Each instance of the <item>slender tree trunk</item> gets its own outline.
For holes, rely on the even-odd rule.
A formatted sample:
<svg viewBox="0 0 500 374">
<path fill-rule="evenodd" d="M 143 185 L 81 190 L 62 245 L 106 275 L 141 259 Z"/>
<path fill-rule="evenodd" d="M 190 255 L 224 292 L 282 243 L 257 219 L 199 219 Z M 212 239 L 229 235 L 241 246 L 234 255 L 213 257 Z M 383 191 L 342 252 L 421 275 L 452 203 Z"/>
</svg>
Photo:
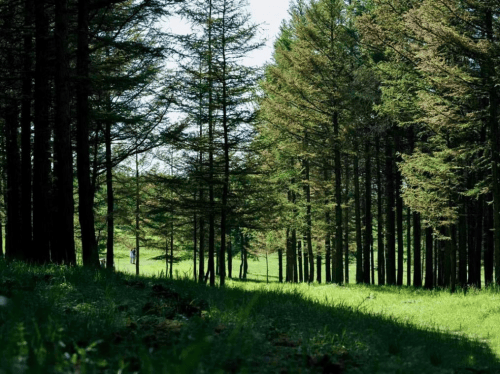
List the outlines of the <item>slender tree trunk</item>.
<svg viewBox="0 0 500 374">
<path fill-rule="evenodd" d="M 365 147 L 365 236 L 363 262 L 363 282 L 370 285 L 370 249 L 372 241 L 372 218 L 371 207 L 372 203 L 371 194 L 371 166 L 370 149 L 369 140 L 366 140 Z"/>
<path fill-rule="evenodd" d="M 409 207 L 407 209 L 406 224 L 407 222 L 407 283 L 406 281 L 407 286 L 411 286 L 411 279 L 412 263 L 411 258 L 412 260 L 411 245 L 411 211 Z"/>
<path fill-rule="evenodd" d="M 292 229 L 292 248 L 293 274 L 293 281 L 294 283 L 298 283 L 297 261 L 297 236 L 296 229 Z"/>
<path fill-rule="evenodd" d="M 466 238 L 466 222 L 465 200 L 460 198 L 459 218 L 458 223 L 459 226 L 458 235 L 459 265 L 459 283 L 462 288 L 466 287 L 467 283 L 467 251 L 466 247 L 467 243 Z"/>
<path fill-rule="evenodd" d="M 36 250 L 33 255 L 36 262 L 43 263 L 50 261 L 50 215 L 49 211 L 50 197 L 50 162 L 51 152 L 50 145 L 51 131 L 49 123 L 50 90 L 49 81 L 49 64 L 48 60 L 49 40 L 49 22 L 46 12 L 47 0 L 37 0 L 35 4 L 36 51 L 35 88 L 35 105 L 34 109 L 35 119 L 34 154 L 34 165 L 33 170 L 34 174 L 33 205 L 33 239 L 36 244 Z M 6 237 L 9 238 L 9 232 Z"/>
<path fill-rule="evenodd" d="M 20 157 L 18 143 L 18 134 L 19 126 L 18 122 L 19 110 L 16 100 L 8 99 L 8 104 L 5 110 L 6 163 L 7 179 L 6 200 L 6 257 L 10 259 L 25 259 L 25 254 L 21 245 L 21 234 L 20 230 L 21 218 L 19 206 L 20 196 Z"/>
<path fill-rule="evenodd" d="M 21 160 L 21 237 L 23 250 L 27 258 L 34 259 L 35 255 L 33 252 L 32 244 L 32 175 L 31 152 L 31 111 L 33 95 L 32 94 L 33 67 L 32 58 L 33 49 L 32 36 L 32 28 L 34 21 L 33 13 L 34 5 L 34 0 L 25 0 L 24 7 L 24 26 L 25 28 L 23 42 L 23 69 L 24 69 L 22 85 L 21 120 L 21 147 L 22 151 Z"/>
<path fill-rule="evenodd" d="M 135 229 L 136 251 L 136 275 L 139 276 L 140 264 L 140 233 L 140 228 L 139 224 L 140 214 L 140 197 L 139 174 L 139 165 L 138 156 L 137 152 L 135 156 L 136 172 L 136 199 L 135 222 Z"/>
<path fill-rule="evenodd" d="M 333 114 L 333 125 L 335 141 L 334 153 L 335 186 L 335 200 L 336 205 L 335 209 L 336 227 L 336 231 L 335 235 L 336 241 L 336 265 L 337 266 L 335 283 L 341 284 L 343 280 L 343 258 L 342 234 L 342 204 L 341 191 L 342 187 L 341 180 L 341 159 L 340 148 L 339 131 L 338 114 L 335 110 Z"/>
<path fill-rule="evenodd" d="M 414 287 L 422 287 L 422 280 L 421 273 L 422 269 L 421 264 L 421 233 L 420 214 L 417 212 L 413 212 L 413 223 L 414 231 L 413 229 L 414 239 Z"/>
<path fill-rule="evenodd" d="M 330 192 L 328 189 L 325 192 L 325 208 L 326 206 L 325 215 L 325 224 L 326 228 L 325 243 L 325 272 L 326 282 L 329 283 L 332 281 L 331 270 L 331 224 L 330 211 L 328 206 L 329 204 L 329 200 L 328 196 Z M 329 169 L 328 171 L 329 166 L 327 161 L 325 161 L 324 169 L 323 171 L 325 184 L 329 182 Z"/>
<path fill-rule="evenodd" d="M 312 228 L 311 211 L 311 200 L 309 180 L 310 180 L 309 161 L 310 160 L 304 159 L 305 179 L 304 191 L 306 198 L 306 230 L 308 251 L 309 267 L 309 283 L 312 283 L 314 280 L 314 258 L 312 246 L 312 237 L 311 232 Z"/>
<path fill-rule="evenodd" d="M 378 255 L 378 259 L 377 263 L 378 269 L 378 285 L 385 285 L 385 255 L 384 248 L 383 225 L 382 196 L 383 194 L 382 185 L 380 155 L 380 140 L 378 136 L 376 139 L 376 158 L 377 180 L 377 233 Z"/>
<path fill-rule="evenodd" d="M 77 87 L 76 91 L 77 105 L 77 172 L 79 192 L 79 219 L 81 228 L 82 246 L 82 259 L 85 266 L 99 267 L 99 262 L 94 223 L 92 191 L 90 180 L 89 125 L 89 103 L 90 89 L 89 66 L 90 61 L 89 56 L 89 0 L 78 0 L 78 7 L 77 69 Z"/>
<path fill-rule="evenodd" d="M 425 288 L 430 289 L 434 288 L 433 279 L 434 281 L 433 268 L 433 231 L 432 227 L 428 227 L 425 229 L 426 241 L 426 259 L 425 266 L 426 270 L 425 275 Z"/>
<path fill-rule="evenodd" d="M 397 232 L 397 245 L 398 249 L 397 270 L 397 285 L 401 286 L 403 285 L 404 271 L 404 249 L 403 226 L 403 200 L 401 196 L 402 179 L 400 171 L 396 169 L 396 210 Z M 399 143 L 399 137 L 397 141 Z"/>
<path fill-rule="evenodd" d="M 222 47 L 222 75 L 221 79 L 222 87 L 222 121 L 223 131 L 224 169 L 224 176 L 222 190 L 221 223 L 221 238 L 219 256 L 219 265 L 220 285 L 224 286 L 225 282 L 226 270 L 225 266 L 226 248 L 227 218 L 227 211 L 229 188 L 229 177 L 230 169 L 229 146 L 228 109 L 227 67 L 226 54 L 226 3 L 224 0 L 223 5 L 223 10 L 221 19 L 222 23 L 221 41 Z"/>
<path fill-rule="evenodd" d="M 299 281 L 300 282 L 302 283 L 304 281 L 303 270 L 302 253 L 302 249 L 301 240 L 298 240 L 297 248 L 298 252 L 298 261 Z"/>
<path fill-rule="evenodd" d="M 232 229 L 229 229 L 228 236 L 228 276 L 231 280 L 232 278 L 232 256 L 233 258 L 232 249 L 231 230 Z"/>
<path fill-rule="evenodd" d="M 291 273 L 291 269 L 292 265 L 291 260 L 291 235 L 290 230 L 288 227 L 286 230 L 286 252 L 285 250 L 286 263 L 285 282 L 291 282 L 291 279 L 293 279 L 293 275 Z M 290 198 L 290 191 L 289 193 L 289 200 Z"/>
<path fill-rule="evenodd" d="M 212 10 L 213 12 L 212 0 L 209 0 L 208 6 L 209 10 L 208 23 L 208 78 L 209 114 L 208 112 L 209 128 L 208 127 L 209 135 L 209 213 L 209 245 L 208 270 L 210 273 L 210 286 L 215 287 L 215 268 L 214 264 L 215 244 L 215 209 L 214 186 L 214 133 L 213 113 L 214 109 L 213 96 L 213 83 L 212 52 Z"/>
<path fill-rule="evenodd" d="M 76 259 L 74 235 L 74 210 L 73 187 L 73 158 L 71 140 L 70 102 L 68 39 L 68 5 L 67 0 L 56 0 L 55 46 L 56 51 L 55 88 L 56 89 L 54 139 L 55 157 L 54 167 L 55 175 L 56 198 L 54 200 L 57 207 L 57 214 L 54 218 L 54 223 L 57 228 L 57 234 L 53 235 L 52 256 L 56 258 L 58 263 L 76 264 Z"/>
<path fill-rule="evenodd" d="M 481 289 L 481 264 L 483 241 L 483 217 L 484 213 L 483 206 L 483 195 L 480 195 L 475 203 L 477 210 L 477 222 L 476 220 L 477 227 L 475 233 L 475 240 L 476 246 L 475 257 L 473 262 L 475 267 L 475 280 L 474 284 L 477 288 Z"/>
<path fill-rule="evenodd" d="M 307 236 L 305 235 L 304 234 L 302 242 L 303 246 L 302 247 L 304 263 L 303 262 L 304 270 L 304 282 L 309 282 L 309 261 L 308 256 L 309 258 L 309 253 L 307 247 Z"/>
<path fill-rule="evenodd" d="M 357 141 L 355 141 L 354 169 L 354 187 L 355 219 L 356 241 L 356 283 L 363 283 L 363 254 L 362 237 L 361 222 L 360 201 L 359 172 L 359 151 Z"/>
<path fill-rule="evenodd" d="M 174 250 L 174 226 L 173 219 L 174 221 L 173 213 L 172 211 L 172 216 L 170 232 L 170 278 L 173 279 L 173 268 Z"/>
<path fill-rule="evenodd" d="M 193 273 L 194 279 L 196 282 L 197 278 L 197 216 L 195 212 L 193 219 Z M 194 196 L 195 206 L 196 204 L 196 194 L 195 192 Z M 229 270 L 229 277 L 231 273 L 231 270 Z"/>
<path fill-rule="evenodd" d="M 344 198 L 346 206 L 344 212 L 344 240 L 345 276 L 345 283 L 348 284 L 349 282 L 349 274 L 350 276 L 349 267 L 350 262 L 349 257 L 349 234 L 350 236 L 349 227 L 349 175 L 350 171 L 349 164 L 349 160 L 346 155 L 344 163 L 345 165 L 345 183 L 344 181 L 345 189 L 345 193 Z M 335 269 L 335 267 L 332 268 Z M 335 279 L 335 277 L 332 278 Z"/>
<path fill-rule="evenodd" d="M 484 229 L 485 233 L 485 241 L 484 262 L 485 284 L 486 287 L 493 284 L 493 279 L 494 257 L 493 259 L 494 251 L 494 235 L 492 230 L 493 228 L 493 211 L 492 206 L 487 204 L 485 208 L 486 212 Z M 489 197 L 488 200 L 492 200 Z"/>
<path fill-rule="evenodd" d="M 107 121 L 105 125 L 105 137 L 106 159 L 106 176 L 107 198 L 107 244 L 106 263 L 107 269 L 114 269 L 114 192 L 113 187 L 112 160 L 111 137 L 111 121 Z M 111 110 L 109 101 L 108 106 L 108 110 Z"/>
<path fill-rule="evenodd" d="M 468 258 L 468 285 L 475 285 L 476 277 L 475 271 L 476 269 L 475 263 L 476 255 L 476 243 L 475 241 L 476 237 L 475 233 L 477 229 L 477 222 L 478 218 L 476 214 L 475 203 L 472 199 L 468 199 L 467 204 L 467 236 Z M 472 177 L 470 175 L 469 177 L 468 185 L 472 188 L 473 184 Z"/>
<path fill-rule="evenodd" d="M 394 202 L 394 183 L 393 160 L 393 148 L 391 143 L 391 139 L 387 138 L 386 143 L 385 163 L 386 171 L 385 170 L 386 178 L 386 228 L 387 260 L 387 284 L 392 285 L 396 284 L 395 261 L 395 225 Z"/>
<path fill-rule="evenodd" d="M 278 249 L 278 253 L 279 277 L 279 282 L 282 283 L 283 283 L 283 261 L 282 248 Z"/>
<path fill-rule="evenodd" d="M 493 213 L 494 241 L 495 277 L 495 283 L 500 286 L 500 179 L 499 169 L 500 157 L 500 147 L 498 123 L 498 95 L 496 85 L 494 61 L 488 56 L 486 64 L 487 73 L 488 77 L 487 82 L 489 90 L 489 115 L 488 122 L 489 127 L 491 159 L 492 175 Z M 485 18 L 487 39 L 492 43 L 496 42 L 493 29 L 493 17 L 492 10 L 487 7 Z"/>
</svg>

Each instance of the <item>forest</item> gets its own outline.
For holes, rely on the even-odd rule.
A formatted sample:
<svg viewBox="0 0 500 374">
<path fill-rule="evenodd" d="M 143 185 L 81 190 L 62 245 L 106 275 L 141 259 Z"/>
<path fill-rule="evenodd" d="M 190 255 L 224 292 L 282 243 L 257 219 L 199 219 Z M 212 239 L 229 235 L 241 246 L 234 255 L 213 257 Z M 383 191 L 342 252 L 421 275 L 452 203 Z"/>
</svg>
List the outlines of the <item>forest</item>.
<svg viewBox="0 0 500 374">
<path fill-rule="evenodd" d="M 288 15 L 273 41 L 273 58 L 261 67 L 247 63 L 267 42 L 260 36 L 263 25 L 254 23 L 245 0 L 0 0 L 0 347 L 0 373 L 161 372 L 303 372 L 307 373 L 380 372 L 498 373 L 500 369 L 500 340 L 498 298 L 500 282 L 500 71 L 500 6 L 499 0 L 290 0 Z M 174 17 L 189 26 L 189 33 L 178 33 L 167 26 Z"/>
</svg>

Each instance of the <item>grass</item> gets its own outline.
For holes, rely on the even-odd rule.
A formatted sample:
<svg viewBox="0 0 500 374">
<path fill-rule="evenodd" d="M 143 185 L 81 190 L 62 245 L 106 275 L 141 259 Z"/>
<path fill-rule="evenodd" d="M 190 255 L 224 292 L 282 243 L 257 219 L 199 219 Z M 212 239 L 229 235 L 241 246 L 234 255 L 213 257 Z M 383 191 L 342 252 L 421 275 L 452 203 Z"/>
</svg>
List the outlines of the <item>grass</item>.
<svg viewBox="0 0 500 374">
<path fill-rule="evenodd" d="M 248 281 L 229 280 L 225 288 L 210 288 L 187 279 L 190 264 L 182 262 L 173 266 L 179 276 L 173 280 L 156 276 L 165 266 L 156 253 L 144 251 L 141 260 L 141 278 L 125 273 L 133 270 L 125 250 L 118 253 L 117 272 L 50 266 L 42 268 L 0 261 L 0 369 L 0 373 L 232 373 L 500 373 L 500 293 L 493 290 L 470 291 L 466 294 L 406 288 L 351 285 L 346 286 L 264 283 L 265 261 L 250 262 Z"/>
</svg>

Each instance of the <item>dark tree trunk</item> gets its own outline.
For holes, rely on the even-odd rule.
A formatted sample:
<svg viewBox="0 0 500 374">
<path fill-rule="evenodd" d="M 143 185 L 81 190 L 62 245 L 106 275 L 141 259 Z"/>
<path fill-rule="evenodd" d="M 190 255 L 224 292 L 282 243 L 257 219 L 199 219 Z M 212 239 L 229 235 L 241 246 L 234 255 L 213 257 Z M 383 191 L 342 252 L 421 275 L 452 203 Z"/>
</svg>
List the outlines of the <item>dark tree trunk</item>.
<svg viewBox="0 0 500 374">
<path fill-rule="evenodd" d="M 486 208 L 484 231 L 485 231 L 485 241 L 484 262 L 485 286 L 493 285 L 493 279 L 494 257 L 493 259 L 494 251 L 494 235 L 492 230 L 493 228 L 493 210 L 491 205 L 487 204 L 485 208 Z M 490 200 L 490 198 L 487 199 Z"/>
<path fill-rule="evenodd" d="M 231 230 L 229 230 L 228 237 L 228 276 L 231 280 L 232 278 L 232 258 L 233 254 L 232 253 L 232 245 L 231 234 Z"/>
<path fill-rule="evenodd" d="M 383 192 L 382 185 L 380 155 L 380 140 L 378 136 L 376 139 L 376 158 L 377 180 L 377 231 L 378 253 L 378 259 L 377 263 L 378 269 L 378 285 L 385 285 L 385 258 L 384 247 L 383 224 L 382 199 Z"/>
<path fill-rule="evenodd" d="M 495 75 L 495 64 L 489 56 L 486 62 L 487 77 L 487 81 L 489 92 L 489 114 L 488 122 L 490 141 L 492 180 L 493 208 L 494 246 L 495 272 L 495 283 L 500 286 L 500 178 L 499 170 L 500 158 L 500 145 L 498 123 L 498 96 Z M 487 7 L 485 21 L 487 39 L 493 43 L 495 38 L 493 27 L 493 15 L 491 9 Z"/>
<path fill-rule="evenodd" d="M 477 227 L 475 233 L 475 245 L 476 243 L 475 257 L 473 262 L 475 267 L 475 279 L 474 284 L 477 288 L 481 289 L 481 264 L 483 241 L 483 217 L 484 213 L 483 206 L 483 197 L 484 196 L 480 195 L 475 203 L 477 211 L 477 218 L 476 223 Z"/>
<path fill-rule="evenodd" d="M 414 239 L 414 283 L 413 283 L 415 287 L 422 287 L 422 278 L 421 274 L 422 270 L 421 261 L 421 229 L 420 214 L 417 212 L 413 212 L 413 225 L 414 231 L 413 229 Z"/>
<path fill-rule="evenodd" d="M 292 248 L 293 274 L 293 281 L 294 283 L 298 283 L 298 279 L 297 258 L 297 236 L 296 229 L 292 229 Z"/>
<path fill-rule="evenodd" d="M 90 181 L 89 126 L 89 104 L 90 88 L 89 65 L 90 61 L 89 56 L 89 0 L 79 0 L 78 5 L 77 78 L 78 79 L 76 92 L 77 102 L 77 172 L 79 192 L 79 219 L 81 228 L 82 246 L 82 258 L 84 266 L 98 267 L 99 263 L 98 252 L 95 234 L 93 207 L 93 193 Z"/>
<path fill-rule="evenodd" d="M 333 280 L 338 284 L 341 284 L 343 280 L 343 258 L 342 234 L 342 199 L 341 192 L 342 188 L 341 179 L 341 158 L 340 149 L 339 132 L 338 113 L 334 111 L 333 118 L 333 125 L 335 141 L 334 153 L 335 187 L 335 201 L 336 205 L 335 207 L 336 229 L 335 237 L 336 241 L 336 259 L 335 263 L 337 268 L 335 273 L 337 278 Z"/>
<path fill-rule="evenodd" d="M 6 149 L 6 163 L 7 185 L 5 202 L 7 207 L 6 212 L 6 258 L 23 260 L 27 254 L 23 252 L 21 237 L 21 216 L 19 207 L 21 182 L 20 177 L 20 156 L 18 142 L 19 126 L 18 122 L 19 110 L 16 100 L 8 99 L 7 107 L 5 110 L 5 127 Z"/>
<path fill-rule="evenodd" d="M 204 248 L 204 241 L 205 243 L 204 237 L 205 233 L 204 232 L 204 224 L 203 213 L 201 213 L 199 221 L 199 268 L 198 275 L 199 279 L 198 279 L 200 283 L 203 283 L 204 281 L 205 268 L 204 267 L 205 262 L 204 261 L 205 257 Z M 203 192 L 204 191 L 200 190 L 200 202 L 202 202 L 203 196 Z"/>
<path fill-rule="evenodd" d="M 310 179 L 309 164 L 309 160 L 305 159 L 303 161 L 305 176 L 304 192 L 306 199 L 306 232 L 308 252 L 309 266 L 309 275 L 308 282 L 311 283 L 314 281 L 314 257 L 312 247 L 312 236 L 311 232 L 312 228 L 311 211 L 311 198 L 309 181 Z"/>
<path fill-rule="evenodd" d="M 136 176 L 136 189 L 135 200 L 136 204 L 135 215 L 135 230 L 136 252 L 135 258 L 136 270 L 136 275 L 139 276 L 140 266 L 140 228 L 139 224 L 140 214 L 140 197 L 139 174 L 139 166 L 138 155 L 137 152 L 135 156 Z M 172 274 L 172 261 L 170 264 L 170 271 Z"/>
<path fill-rule="evenodd" d="M 366 141 L 365 148 L 365 234 L 363 268 L 363 280 L 365 284 L 370 284 L 370 250 L 372 242 L 372 216 L 371 207 L 372 203 L 371 194 L 371 167 L 370 146 L 367 139 Z"/>
<path fill-rule="evenodd" d="M 197 279 L 197 216 L 195 212 L 193 219 L 193 273 L 194 281 L 198 280 Z M 194 195 L 194 200 L 196 205 L 196 192 Z M 229 268 L 229 277 L 231 277 L 231 268 Z M 229 244 L 228 252 L 228 256 L 229 256 L 230 250 L 230 246 Z"/>
<path fill-rule="evenodd" d="M 409 207 L 407 209 L 407 215 L 406 219 L 407 227 L 407 283 L 406 281 L 407 286 L 411 286 L 411 276 L 412 264 L 411 241 L 412 243 L 411 236 L 411 211 Z"/>
<path fill-rule="evenodd" d="M 304 280 L 303 271 L 302 253 L 302 249 L 301 240 L 298 240 L 297 248 L 298 254 L 298 261 L 299 282 L 301 282 L 301 284 Z"/>
<path fill-rule="evenodd" d="M 397 285 L 401 286 L 403 285 L 404 271 L 404 249 L 403 226 L 403 200 L 401 196 L 402 179 L 400 171 L 396 169 L 396 210 L 397 232 L 397 246 L 398 250 L 397 269 Z"/>
<path fill-rule="evenodd" d="M 32 92 L 33 47 L 32 38 L 33 16 L 34 0 L 25 0 L 24 10 L 25 14 L 24 24 L 25 28 L 24 35 L 23 77 L 22 88 L 21 117 L 21 147 L 22 151 L 21 160 L 21 227 L 22 248 L 27 258 L 33 259 L 35 255 L 32 248 L 32 175 L 31 152 L 31 110 L 33 97 Z"/>
<path fill-rule="evenodd" d="M 107 120 L 105 131 L 106 157 L 106 175 L 107 197 L 107 245 L 106 262 L 107 268 L 112 270 L 114 267 L 114 195 L 113 184 L 111 138 L 111 122 Z"/>
<path fill-rule="evenodd" d="M 303 261 L 304 271 L 304 282 L 309 282 L 309 261 L 308 257 L 309 257 L 307 246 L 307 237 L 305 234 L 303 237 L 302 244 L 303 244 L 302 248 L 304 263 Z"/>
<path fill-rule="evenodd" d="M 395 225 L 394 202 L 394 183 L 393 160 L 393 149 L 391 141 L 388 136 L 386 140 L 385 167 L 386 181 L 386 227 L 387 261 L 387 284 L 392 285 L 396 285 L 395 260 Z"/>
<path fill-rule="evenodd" d="M 329 284 L 332 280 L 331 267 L 331 222 L 330 211 L 328 207 L 329 201 L 328 196 L 330 191 L 328 190 L 324 193 L 326 194 L 325 201 L 326 210 L 325 215 L 325 224 L 326 228 L 325 243 L 325 277 L 326 277 L 325 281 Z M 325 184 L 329 182 L 329 166 L 327 161 L 325 161 L 324 169 L 323 171 Z"/>
<path fill-rule="evenodd" d="M 458 223 L 458 240 L 459 262 L 459 283 L 462 288 L 467 286 L 467 251 L 466 247 L 467 243 L 466 238 L 467 231 L 466 230 L 466 221 L 465 200 L 460 198 L 459 218 Z"/>
<path fill-rule="evenodd" d="M 76 259 L 74 235 L 74 210 L 73 187 L 73 158 L 71 140 L 69 69 L 68 36 L 68 5 L 67 0 L 56 0 L 56 17 L 55 30 L 56 60 L 55 89 L 56 93 L 55 108 L 54 144 L 55 152 L 54 172 L 55 176 L 55 201 L 57 213 L 54 219 L 54 224 L 57 229 L 57 234 L 53 235 L 52 252 L 53 260 L 59 263 L 76 264 Z"/>
<path fill-rule="evenodd" d="M 425 288 L 430 289 L 434 288 L 433 279 L 434 281 L 433 270 L 433 231 L 432 227 L 428 227 L 425 229 L 426 241 L 426 249 L 425 282 Z"/>
<path fill-rule="evenodd" d="M 476 216 L 475 203 L 472 199 L 468 199 L 467 204 L 467 236 L 468 258 L 468 285 L 475 285 L 476 280 L 476 276 L 475 272 L 476 268 L 475 264 L 476 254 L 476 243 L 475 241 L 476 237 L 475 233 L 477 229 L 477 221 L 478 217 Z M 469 186 L 473 186 L 473 182 L 469 175 Z"/>
<path fill-rule="evenodd" d="M 208 6 L 209 10 L 208 20 L 210 20 L 208 30 L 208 81 L 208 87 L 209 105 L 208 112 L 209 152 L 209 179 L 208 183 L 209 187 L 209 246 L 208 267 L 208 271 L 210 274 L 210 286 L 215 287 L 215 266 L 214 262 L 215 246 L 215 208 L 214 185 L 214 133 L 213 112 L 214 108 L 213 97 L 213 85 L 212 50 L 212 26 L 211 22 L 212 18 L 212 0 L 209 0 Z"/>
<path fill-rule="evenodd" d="M 35 114 L 34 157 L 33 204 L 33 239 L 36 244 L 36 250 L 32 259 L 40 263 L 50 262 L 50 219 L 51 215 L 49 210 L 51 186 L 50 167 L 51 150 L 50 145 L 51 131 L 49 121 L 50 89 L 49 84 L 49 64 L 48 60 L 49 40 L 49 22 L 46 12 L 47 0 L 37 0 L 35 4 L 36 51 L 35 88 Z"/>
<path fill-rule="evenodd" d="M 345 272 L 345 283 L 348 284 L 349 282 L 349 261 L 350 263 L 349 256 L 349 205 L 349 160 L 347 156 L 345 158 L 345 180 L 344 184 L 345 188 L 345 193 L 344 200 L 346 205 L 344 212 L 344 254 L 345 266 L 344 264 Z M 335 266 L 332 268 L 335 270 Z M 335 279 L 335 277 L 332 278 Z"/>
<path fill-rule="evenodd" d="M 357 141 L 355 141 L 354 169 L 354 193 L 355 215 L 356 246 L 356 283 L 363 283 L 363 252 L 362 239 L 361 220 L 361 216 L 360 201 L 361 203 L 359 180 L 359 151 Z"/>
<path fill-rule="evenodd" d="M 283 283 L 283 260 L 282 249 L 278 249 L 278 256 L 279 274 L 279 282 L 282 283 Z"/>
</svg>

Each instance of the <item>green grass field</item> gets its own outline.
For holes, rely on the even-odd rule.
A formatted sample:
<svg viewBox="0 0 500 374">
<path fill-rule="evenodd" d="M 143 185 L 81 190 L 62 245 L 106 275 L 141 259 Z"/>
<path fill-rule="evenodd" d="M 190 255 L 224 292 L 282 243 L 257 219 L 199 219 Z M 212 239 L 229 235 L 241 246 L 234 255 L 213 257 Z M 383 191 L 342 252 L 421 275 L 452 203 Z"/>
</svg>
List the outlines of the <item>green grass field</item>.
<svg viewBox="0 0 500 374">
<path fill-rule="evenodd" d="M 225 288 L 211 288 L 192 281 L 192 265 L 189 260 L 174 264 L 174 279 L 164 278 L 165 263 L 159 259 L 161 252 L 143 250 L 141 258 L 141 276 L 136 278 L 134 265 L 130 264 L 127 250 L 123 249 L 117 252 L 116 273 L 100 270 L 49 266 L 44 268 L 0 262 L 0 373 L 311 373 L 500 373 L 500 292 L 492 289 L 451 294 L 445 290 L 428 291 L 411 287 L 316 284 L 278 284 L 276 257 L 270 257 L 270 283 L 265 282 L 266 266 L 264 258 L 249 261 L 249 280 L 228 280 Z M 238 274 L 239 261 L 234 261 L 234 275 Z"/>
</svg>

